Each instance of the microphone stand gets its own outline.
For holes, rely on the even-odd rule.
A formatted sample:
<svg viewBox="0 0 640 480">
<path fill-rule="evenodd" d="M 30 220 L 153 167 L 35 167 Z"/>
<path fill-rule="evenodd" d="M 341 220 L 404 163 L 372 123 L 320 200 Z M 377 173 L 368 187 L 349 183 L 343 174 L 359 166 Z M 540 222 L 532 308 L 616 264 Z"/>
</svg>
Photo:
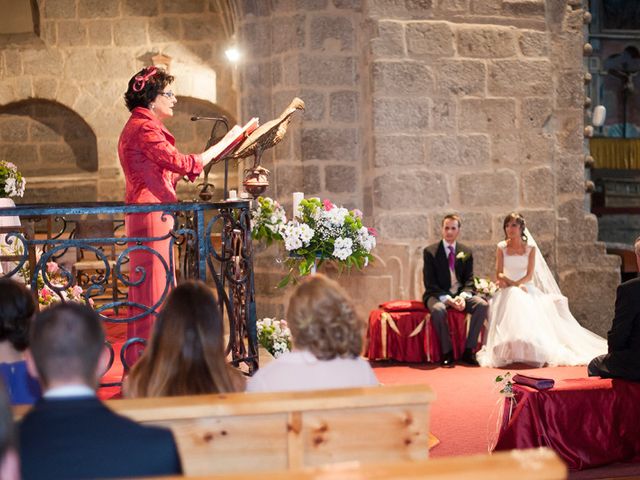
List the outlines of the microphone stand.
<svg viewBox="0 0 640 480">
<path fill-rule="evenodd" d="M 198 121 L 205 120 L 214 122 L 209 138 L 206 144 L 205 150 L 206 150 L 216 143 L 217 139 L 215 134 L 217 127 L 221 124 L 225 126 L 225 135 L 230 129 L 228 120 L 225 116 L 217 117 L 211 117 L 195 116 L 195 115 L 190 118 L 191 121 Z M 223 201 L 228 197 L 228 164 L 229 158 L 224 158 L 224 192 Z M 204 184 L 201 193 L 205 191 L 210 184 L 208 182 L 208 172 L 207 170 Z"/>
</svg>

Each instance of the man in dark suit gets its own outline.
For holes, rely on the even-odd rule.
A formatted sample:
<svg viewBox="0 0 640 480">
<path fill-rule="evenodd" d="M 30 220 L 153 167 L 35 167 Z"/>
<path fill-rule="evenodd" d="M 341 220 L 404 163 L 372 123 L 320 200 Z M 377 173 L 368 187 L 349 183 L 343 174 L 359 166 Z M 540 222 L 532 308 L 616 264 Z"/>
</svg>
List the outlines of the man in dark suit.
<svg viewBox="0 0 640 480">
<path fill-rule="evenodd" d="M 611 328 L 608 334 L 608 353 L 594 358 L 588 365 L 588 376 L 598 376 L 606 378 L 619 378 L 633 380 L 640 380 L 640 276 L 619 285 L 617 291 L 615 307 L 615 313 Z M 640 236 L 635 241 L 634 247 L 639 271 L 640 271 Z"/>
<path fill-rule="evenodd" d="M 38 314 L 32 326 L 31 349 L 27 356 L 27 364 L 31 373 L 36 375 L 41 383 L 44 395 L 25 416 L 19 426 L 20 453 L 23 479 L 70 479 L 154 476 L 182 473 L 176 445 L 171 432 L 163 428 L 142 426 L 109 410 L 95 395 L 95 389 L 109 354 L 104 347 L 105 336 L 98 316 L 91 308 L 73 303 L 61 303 Z"/>
<path fill-rule="evenodd" d="M 477 344 L 482 325 L 487 317 L 488 304 L 485 300 L 474 294 L 473 259 L 471 248 L 456 241 L 462 224 L 459 215 L 451 214 L 444 217 L 442 224 L 442 240 L 425 248 L 423 252 L 424 265 L 423 274 L 425 289 L 423 301 L 430 312 L 432 321 L 438 336 L 443 355 L 441 363 L 442 367 L 453 367 L 453 351 L 447 317 L 447 307 L 472 314 L 464 351 L 461 360 L 470 365 L 478 365 L 473 350 Z"/>
</svg>

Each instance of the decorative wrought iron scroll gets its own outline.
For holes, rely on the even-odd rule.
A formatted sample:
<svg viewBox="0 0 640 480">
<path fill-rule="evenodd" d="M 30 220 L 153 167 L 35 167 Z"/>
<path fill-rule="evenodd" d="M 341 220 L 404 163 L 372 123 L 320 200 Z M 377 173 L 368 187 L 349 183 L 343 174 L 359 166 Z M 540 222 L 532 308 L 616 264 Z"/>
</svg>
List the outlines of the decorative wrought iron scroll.
<svg viewBox="0 0 640 480">
<path fill-rule="evenodd" d="M 3 227 L 0 235 L 4 236 L 3 249 L 0 253 L 3 269 L 0 276 L 26 276 L 25 281 L 35 293 L 44 286 L 57 297 L 55 301 L 66 301 L 70 288 L 81 286 L 84 300 L 92 304 L 105 324 L 130 324 L 150 315 L 155 317 L 174 284 L 187 279 L 198 279 L 215 286 L 223 316 L 229 323 L 229 340 L 226 348 L 235 366 L 245 365 L 250 374 L 258 367 L 256 320 L 249 201 L 238 200 L 212 203 L 135 204 L 107 203 L 44 205 L 21 205 L 14 208 L 0 208 L 0 226 L 4 217 L 19 217 L 22 225 L 18 227 Z M 128 300 L 127 290 L 151 279 L 143 266 L 129 271 L 129 257 L 132 252 L 144 252 L 157 258 L 162 266 L 161 277 L 166 282 L 163 294 L 154 305 L 144 305 Z M 166 235 L 155 237 L 129 237 L 121 226 L 126 214 L 160 214 L 162 219 L 173 224 Z M 113 233 L 87 238 L 77 238 L 74 227 L 80 222 L 106 217 L 115 219 Z M 79 251 L 96 263 L 91 274 L 80 275 L 72 270 Z M 128 365 L 125 353 L 134 345 L 145 344 L 145 339 L 129 338 L 121 347 L 120 356 L 126 371 Z M 153 241 L 169 245 L 167 258 L 149 246 Z M 46 265 L 55 262 L 59 265 L 55 280 Z M 108 344 L 112 364 L 115 356 L 114 345 Z M 48 231 L 37 233 L 37 225 L 47 225 Z M 108 250 L 113 247 L 116 253 L 110 257 Z"/>
</svg>

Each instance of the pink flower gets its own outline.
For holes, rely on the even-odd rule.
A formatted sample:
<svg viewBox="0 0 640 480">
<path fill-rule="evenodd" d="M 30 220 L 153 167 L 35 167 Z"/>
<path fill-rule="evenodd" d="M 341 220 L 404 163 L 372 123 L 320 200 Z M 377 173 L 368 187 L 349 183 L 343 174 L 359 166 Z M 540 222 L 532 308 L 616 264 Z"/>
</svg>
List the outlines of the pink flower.
<svg viewBox="0 0 640 480">
<path fill-rule="evenodd" d="M 352 212 L 353 216 L 357 218 L 362 219 L 363 217 L 363 213 L 362 211 L 358 209 L 354 209 Z"/>
<path fill-rule="evenodd" d="M 56 273 L 59 269 L 59 265 L 55 262 L 47 262 L 46 266 L 47 270 L 47 272 L 51 274 Z"/>
<path fill-rule="evenodd" d="M 76 297 L 82 296 L 83 290 L 80 286 L 76 285 L 77 286 L 72 287 L 72 294 Z"/>
<path fill-rule="evenodd" d="M 323 204 L 325 211 L 329 211 L 336 207 L 335 206 L 335 205 L 331 203 L 328 199 L 324 199 L 326 200 L 323 200 Z"/>
<path fill-rule="evenodd" d="M 40 292 L 40 294 L 42 297 L 44 301 L 46 301 L 52 296 L 52 292 L 46 287 L 43 287 Z"/>
<path fill-rule="evenodd" d="M 368 229 L 368 233 L 373 236 L 376 237 L 378 236 L 378 233 L 376 229 L 372 227 L 369 227 Z"/>
<path fill-rule="evenodd" d="M 88 301 L 89 305 L 93 307 L 94 305 L 94 300 L 91 298 L 89 298 Z"/>
</svg>

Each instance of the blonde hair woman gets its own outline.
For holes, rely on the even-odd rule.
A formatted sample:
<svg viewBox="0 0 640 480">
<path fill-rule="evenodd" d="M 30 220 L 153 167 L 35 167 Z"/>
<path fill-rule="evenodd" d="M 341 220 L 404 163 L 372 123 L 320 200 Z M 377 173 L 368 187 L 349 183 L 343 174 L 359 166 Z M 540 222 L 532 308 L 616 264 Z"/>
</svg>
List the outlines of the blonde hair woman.
<svg viewBox="0 0 640 480">
<path fill-rule="evenodd" d="M 192 281 L 178 285 L 170 294 L 154 325 L 154 330 L 150 342 L 142 356 L 133 368 L 125 384 L 125 397 L 156 397 L 244 391 L 245 381 L 243 375 L 226 363 L 224 351 L 222 318 L 215 298 L 211 291 L 204 283 Z"/>
<path fill-rule="evenodd" d="M 360 357 L 363 346 L 365 323 L 359 315 L 347 293 L 335 282 L 318 273 L 302 281 L 293 293 L 287 309 L 287 321 L 292 333 L 293 350 L 281 356 L 258 371 L 248 382 L 247 391 L 285 391 L 357 387 L 379 384 L 368 362 Z"/>
</svg>

